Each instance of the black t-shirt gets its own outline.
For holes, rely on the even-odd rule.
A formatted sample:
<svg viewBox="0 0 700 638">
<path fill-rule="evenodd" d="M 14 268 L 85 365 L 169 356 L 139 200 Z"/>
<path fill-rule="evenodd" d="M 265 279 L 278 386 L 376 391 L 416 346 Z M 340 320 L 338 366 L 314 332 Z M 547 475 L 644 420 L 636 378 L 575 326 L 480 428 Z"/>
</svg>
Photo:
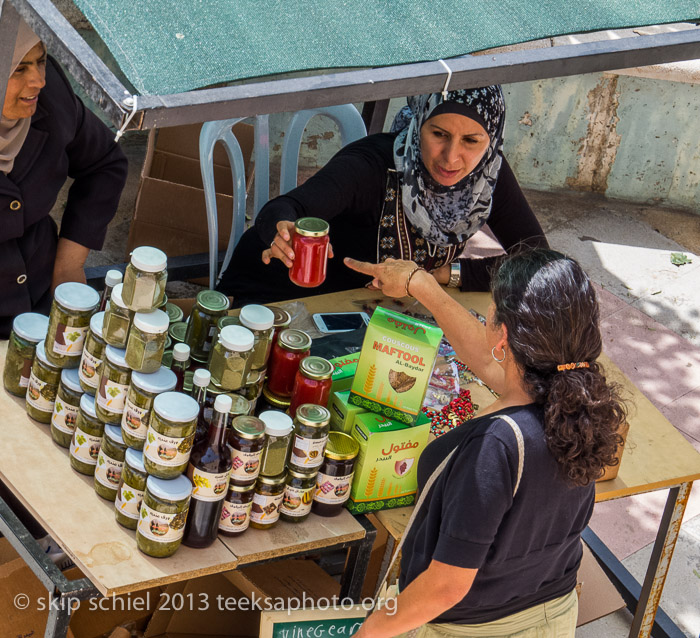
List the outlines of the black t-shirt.
<svg viewBox="0 0 700 638">
<path fill-rule="evenodd" d="M 595 493 L 594 486 L 576 487 L 565 481 L 558 465 L 547 448 L 543 430 L 542 408 L 531 404 L 510 408 L 466 422 L 428 445 L 419 460 L 418 471 L 419 490 L 423 487 L 434 470 L 453 448 L 457 450 L 431 490 L 404 544 L 400 584 L 403 589 L 429 566 L 432 559 L 458 567 L 478 569 L 472 588 L 462 601 L 433 621 L 466 624 L 490 622 L 566 594 L 574 588 L 582 553 L 580 537 L 592 514 Z M 515 434 L 504 420 L 495 417 L 507 413 L 520 427 L 524 440 L 524 465 L 522 478 L 516 496 L 512 496 L 517 478 L 518 452 Z"/>
</svg>

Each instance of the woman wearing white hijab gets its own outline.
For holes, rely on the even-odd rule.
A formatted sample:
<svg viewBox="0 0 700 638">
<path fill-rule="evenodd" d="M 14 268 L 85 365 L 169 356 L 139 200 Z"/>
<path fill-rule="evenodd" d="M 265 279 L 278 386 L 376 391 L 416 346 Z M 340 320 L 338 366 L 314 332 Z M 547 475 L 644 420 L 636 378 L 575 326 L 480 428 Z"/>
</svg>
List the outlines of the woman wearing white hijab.
<svg viewBox="0 0 700 638">
<path fill-rule="evenodd" d="M 127 163 L 108 128 L 79 101 L 57 63 L 47 56 L 44 45 L 27 24 L 20 20 L 0 123 L 0 237 L 0 337 L 8 337 L 13 317 L 27 311 L 48 312 L 53 288 L 64 281 L 85 281 L 83 266 L 89 250 L 101 248 L 108 224 L 115 212 L 126 179 Z M 55 203 L 59 192 L 69 177 L 74 179 L 61 220 L 60 239 L 56 224 L 49 214 Z"/>
</svg>

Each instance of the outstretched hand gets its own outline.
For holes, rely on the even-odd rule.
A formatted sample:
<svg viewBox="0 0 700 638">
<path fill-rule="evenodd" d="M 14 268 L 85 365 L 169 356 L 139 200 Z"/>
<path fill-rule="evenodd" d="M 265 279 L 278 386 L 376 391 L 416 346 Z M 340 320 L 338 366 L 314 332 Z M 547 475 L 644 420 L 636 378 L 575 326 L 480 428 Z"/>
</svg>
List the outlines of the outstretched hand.
<svg viewBox="0 0 700 638">
<path fill-rule="evenodd" d="M 272 258 L 276 258 L 282 261 L 287 268 L 291 268 L 295 257 L 292 247 L 292 236 L 294 232 L 295 225 L 293 221 L 282 220 L 276 224 L 277 232 L 272 242 L 270 247 L 262 252 L 262 261 L 266 264 L 270 264 Z M 331 244 L 328 244 L 328 258 L 334 257 Z"/>
<path fill-rule="evenodd" d="M 417 267 L 416 263 L 412 261 L 389 259 L 379 264 L 374 264 L 367 262 L 358 261 L 350 258 L 344 258 L 345 265 L 356 271 L 367 275 L 373 277 L 371 284 L 374 288 L 380 290 L 387 296 L 394 298 L 406 297 L 406 284 L 409 276 Z"/>
</svg>

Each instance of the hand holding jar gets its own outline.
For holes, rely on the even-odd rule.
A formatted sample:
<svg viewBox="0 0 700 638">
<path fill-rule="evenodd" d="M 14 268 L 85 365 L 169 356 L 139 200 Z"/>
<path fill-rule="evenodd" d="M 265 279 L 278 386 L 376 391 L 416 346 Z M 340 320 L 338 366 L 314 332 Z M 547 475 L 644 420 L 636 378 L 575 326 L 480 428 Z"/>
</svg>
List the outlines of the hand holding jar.
<svg viewBox="0 0 700 638">
<path fill-rule="evenodd" d="M 277 231 L 270 248 L 262 252 L 262 261 L 268 265 L 273 257 L 279 259 L 290 269 L 290 278 L 295 284 L 305 287 L 314 287 L 319 285 L 325 280 L 326 266 L 326 258 L 333 258 L 333 249 L 328 240 L 328 223 L 322 219 L 308 217 L 299 219 L 295 222 L 287 221 L 281 221 L 277 223 Z"/>
</svg>

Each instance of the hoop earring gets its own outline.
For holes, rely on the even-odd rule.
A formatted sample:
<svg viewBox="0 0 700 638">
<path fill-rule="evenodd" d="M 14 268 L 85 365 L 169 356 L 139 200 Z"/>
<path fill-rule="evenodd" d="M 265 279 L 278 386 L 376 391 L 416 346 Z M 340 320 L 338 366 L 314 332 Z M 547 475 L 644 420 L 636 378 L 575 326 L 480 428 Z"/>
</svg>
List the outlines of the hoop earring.
<svg viewBox="0 0 700 638">
<path fill-rule="evenodd" d="M 492 349 L 491 353 L 493 358 L 496 362 L 501 363 L 505 360 L 506 356 L 506 353 L 504 348 L 502 348 L 502 351 L 503 355 L 501 359 L 498 359 L 495 354 L 495 345 Z"/>
</svg>

